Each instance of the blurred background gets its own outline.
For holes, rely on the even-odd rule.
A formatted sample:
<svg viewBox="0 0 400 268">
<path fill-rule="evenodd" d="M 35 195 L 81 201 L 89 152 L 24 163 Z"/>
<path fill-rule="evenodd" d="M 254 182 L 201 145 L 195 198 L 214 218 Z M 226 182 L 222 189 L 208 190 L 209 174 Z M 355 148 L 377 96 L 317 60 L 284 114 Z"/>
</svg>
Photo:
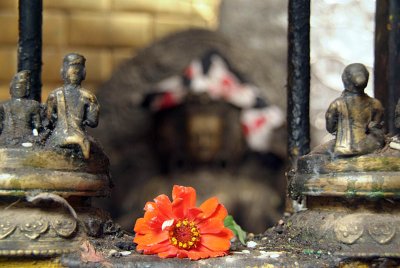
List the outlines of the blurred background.
<svg viewBox="0 0 400 268">
<path fill-rule="evenodd" d="M 194 84 L 184 84 L 185 72 L 193 61 L 202 59 L 212 50 L 224 59 L 226 69 L 243 85 L 252 85 L 267 107 L 278 107 L 284 119 L 286 103 L 287 1 L 277 0 L 151 0 L 44 0 L 43 39 L 42 102 L 46 100 L 48 93 L 62 84 L 59 72 L 63 56 L 70 52 L 79 52 L 87 58 L 87 76 L 83 86 L 96 92 L 102 107 L 99 127 L 91 132 L 102 144 L 111 161 L 111 172 L 115 186 L 111 198 L 97 200 L 96 204 L 107 209 L 124 228 L 130 231 L 136 218 L 142 215 L 144 203 L 161 193 L 170 194 L 173 184 L 192 185 L 198 190 L 200 200 L 216 195 L 246 230 L 261 233 L 278 220 L 283 212 L 285 193 L 285 172 L 287 168 L 285 123 L 277 124 L 271 130 L 272 135 L 266 135 L 266 146 L 259 150 L 245 142 L 246 138 L 243 132 L 242 107 L 236 107 L 224 99 L 204 101 L 203 97 L 185 98 L 172 108 L 156 111 L 143 104 L 148 97 L 160 92 L 161 84 L 171 78 L 177 77 L 187 88 Z M 311 7 L 311 101 L 312 147 L 333 137 L 325 131 L 325 112 L 330 102 L 339 96 L 342 90 L 341 72 L 348 63 L 361 62 L 370 70 L 372 80 L 375 0 L 313 0 Z M 0 5 L 0 23 L 2 30 L 0 37 L 0 100 L 8 100 L 8 85 L 17 68 L 18 0 L 1 0 Z M 212 149 L 216 157 L 200 160 L 190 145 L 192 138 L 204 134 L 210 140 L 227 141 Z M 199 124 L 203 129 L 192 131 L 193 122 L 199 122 L 199 113 L 203 117 Z M 221 118 L 223 127 L 216 127 L 211 118 Z M 367 91 L 371 96 L 373 83 L 371 79 Z M 211 130 L 215 130 L 217 135 L 211 136 Z"/>
</svg>

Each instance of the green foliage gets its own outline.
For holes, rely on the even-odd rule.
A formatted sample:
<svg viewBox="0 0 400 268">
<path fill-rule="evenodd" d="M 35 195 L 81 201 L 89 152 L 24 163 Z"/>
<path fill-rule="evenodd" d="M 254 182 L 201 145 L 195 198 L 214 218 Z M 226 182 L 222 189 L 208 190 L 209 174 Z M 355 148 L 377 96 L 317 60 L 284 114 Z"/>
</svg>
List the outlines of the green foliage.
<svg viewBox="0 0 400 268">
<path fill-rule="evenodd" d="M 246 232 L 236 223 L 231 215 L 228 215 L 224 220 L 224 226 L 232 230 L 235 235 L 244 246 L 245 244 Z"/>
<path fill-rule="evenodd" d="M 320 255 L 324 253 L 320 250 L 306 249 L 304 249 L 303 252 L 303 254 L 310 255 Z"/>
</svg>

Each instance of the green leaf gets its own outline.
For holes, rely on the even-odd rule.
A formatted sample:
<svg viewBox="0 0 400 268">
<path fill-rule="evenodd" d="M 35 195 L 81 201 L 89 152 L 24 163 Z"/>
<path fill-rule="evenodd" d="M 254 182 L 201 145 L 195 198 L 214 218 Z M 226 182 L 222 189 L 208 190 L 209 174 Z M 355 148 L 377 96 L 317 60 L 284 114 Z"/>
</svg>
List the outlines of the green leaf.
<svg viewBox="0 0 400 268">
<path fill-rule="evenodd" d="M 246 232 L 236 223 L 231 215 L 228 215 L 224 220 L 224 226 L 232 231 L 242 244 L 245 245 Z"/>
</svg>

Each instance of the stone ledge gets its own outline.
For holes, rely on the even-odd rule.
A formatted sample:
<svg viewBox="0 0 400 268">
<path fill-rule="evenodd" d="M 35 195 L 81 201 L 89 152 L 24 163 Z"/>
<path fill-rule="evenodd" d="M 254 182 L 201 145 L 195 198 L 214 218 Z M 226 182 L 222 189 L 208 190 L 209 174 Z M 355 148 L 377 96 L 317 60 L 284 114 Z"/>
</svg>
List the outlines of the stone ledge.
<svg viewBox="0 0 400 268">
<path fill-rule="evenodd" d="M 365 265 L 361 267 L 370 267 L 367 265 L 378 265 L 375 267 L 392 267 L 400 264 L 400 259 L 378 258 L 352 258 L 335 255 L 335 248 L 328 243 L 316 244 L 302 239 L 298 233 L 293 233 L 282 219 L 279 224 L 271 228 L 261 235 L 248 235 L 248 241 L 253 241 L 251 247 L 245 246 L 236 241 L 231 244 L 231 252 L 228 256 L 222 257 L 205 259 L 194 261 L 187 259 L 172 258 L 162 259 L 155 255 L 142 255 L 134 250 L 135 246 L 132 241 L 133 237 L 126 235 L 119 237 L 111 236 L 100 239 L 90 239 L 90 244 L 94 245 L 96 255 L 103 256 L 101 262 L 84 262 L 78 252 L 67 254 L 61 256 L 61 264 L 68 267 L 102 267 L 106 266 L 119 267 L 151 267 L 164 268 L 187 267 L 225 267 L 229 268 L 242 267 L 325 267 L 359 267 L 359 265 Z"/>
<path fill-rule="evenodd" d="M 187 259 L 170 258 L 166 259 L 162 259 L 156 256 L 141 255 L 136 253 L 123 257 L 113 257 L 106 259 L 104 263 L 91 263 L 81 261 L 77 254 L 71 255 L 64 255 L 61 259 L 61 264 L 68 267 L 106 267 L 105 262 L 112 267 L 122 267 L 131 268 L 146 267 L 169 268 L 183 267 L 194 268 L 210 267 L 231 268 L 257 267 L 261 268 L 284 267 L 308 267 L 312 268 L 321 267 L 395 267 L 400 264 L 399 260 L 389 259 L 364 259 L 366 260 L 338 258 L 332 256 L 320 255 L 310 255 L 306 258 L 300 254 L 295 254 L 287 252 L 274 252 L 258 251 L 254 250 L 247 253 L 239 252 L 234 252 L 225 257 L 212 258 L 195 261 Z"/>
<path fill-rule="evenodd" d="M 152 267 L 165 268 L 188 267 L 198 268 L 201 267 L 225 267 L 229 268 L 244 267 L 327 267 L 331 267 L 334 262 L 330 260 L 315 259 L 304 261 L 299 260 L 298 256 L 289 254 L 285 252 L 271 252 L 249 251 L 248 253 L 238 252 L 234 252 L 227 256 L 223 257 L 204 259 L 196 261 L 192 261 L 188 259 L 170 258 L 166 259 L 162 259 L 156 256 L 150 256 L 134 253 L 125 257 L 113 257 L 106 260 L 114 267 Z M 101 263 L 85 263 L 81 261 L 77 255 L 68 255 L 62 257 L 61 264 L 70 267 L 101 267 Z"/>
</svg>

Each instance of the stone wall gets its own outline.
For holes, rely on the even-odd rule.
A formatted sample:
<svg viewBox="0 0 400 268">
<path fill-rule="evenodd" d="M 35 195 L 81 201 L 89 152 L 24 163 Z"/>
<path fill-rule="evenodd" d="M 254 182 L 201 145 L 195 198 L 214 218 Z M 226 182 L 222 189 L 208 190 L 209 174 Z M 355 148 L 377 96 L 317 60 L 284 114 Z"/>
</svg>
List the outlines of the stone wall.
<svg viewBox="0 0 400 268">
<path fill-rule="evenodd" d="M 43 0 L 44 11 L 43 18 L 43 62 L 42 77 L 43 89 L 42 98 L 46 100 L 48 92 L 58 86 L 61 82 L 59 71 L 63 55 L 69 52 L 77 52 L 85 55 L 87 59 L 87 76 L 84 87 L 94 90 L 102 82 L 108 79 L 112 71 L 121 61 L 131 58 L 138 50 L 159 39 L 173 32 L 194 27 L 216 29 L 219 0 L 62 0 Z M 9 99 L 9 83 L 17 68 L 18 16 L 18 0 L 0 0 L 0 25 L 2 25 L 2 32 L 0 36 L 0 61 L 2 65 L 0 73 L 0 100 Z"/>
</svg>

